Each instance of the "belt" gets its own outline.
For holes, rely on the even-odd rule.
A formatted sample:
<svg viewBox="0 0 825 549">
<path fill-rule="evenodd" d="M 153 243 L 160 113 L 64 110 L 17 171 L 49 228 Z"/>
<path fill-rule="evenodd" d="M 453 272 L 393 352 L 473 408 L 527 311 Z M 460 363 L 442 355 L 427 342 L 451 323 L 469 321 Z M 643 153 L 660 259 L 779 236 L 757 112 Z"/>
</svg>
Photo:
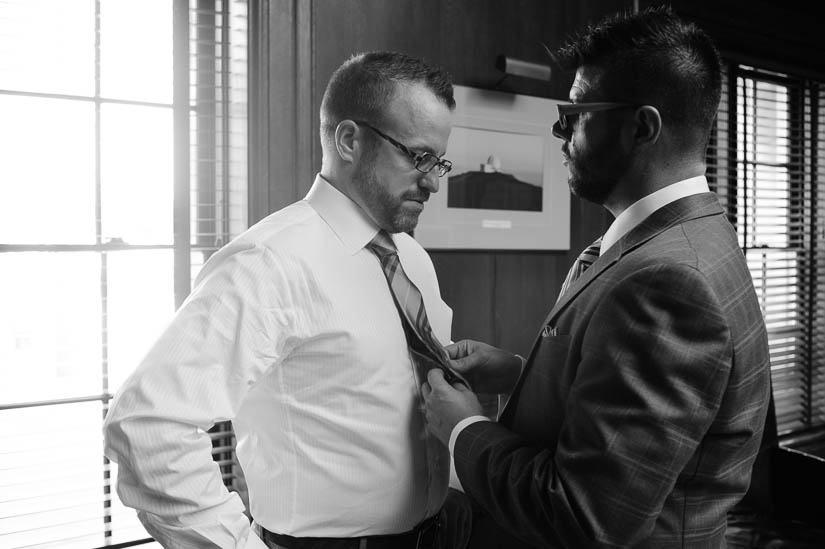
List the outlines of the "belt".
<svg viewBox="0 0 825 549">
<path fill-rule="evenodd" d="M 441 526 L 440 513 L 437 513 L 423 521 L 410 531 L 398 534 L 368 536 L 357 538 L 330 538 L 308 537 L 296 537 L 271 532 L 259 525 L 257 527 L 259 536 L 266 542 L 270 542 L 288 549 L 438 549 L 438 533 Z"/>
</svg>

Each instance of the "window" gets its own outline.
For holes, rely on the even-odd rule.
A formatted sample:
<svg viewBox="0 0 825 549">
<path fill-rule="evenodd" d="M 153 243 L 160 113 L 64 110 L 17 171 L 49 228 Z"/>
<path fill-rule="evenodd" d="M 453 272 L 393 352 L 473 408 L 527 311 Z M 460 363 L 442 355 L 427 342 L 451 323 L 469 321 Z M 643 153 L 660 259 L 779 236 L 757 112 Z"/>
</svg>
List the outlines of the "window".
<svg viewBox="0 0 825 549">
<path fill-rule="evenodd" d="M 822 205 L 823 179 L 825 167 L 825 89 L 821 83 L 731 63 L 725 73 L 722 103 L 708 155 L 710 187 L 718 193 L 736 229 L 750 269 L 765 318 L 769 336 L 773 389 L 779 434 L 786 436 L 818 431 L 825 425 L 825 209 Z"/>
<path fill-rule="evenodd" d="M 243 0 L 143 0 L 138 4 L 112 0 L 0 0 L 0 381 L 0 547 L 79 548 L 126 545 L 149 539 L 132 510 L 124 508 L 114 494 L 115 465 L 103 458 L 101 426 L 111 396 L 137 363 L 186 294 L 204 259 L 246 227 L 247 196 L 246 97 L 247 7 Z M 215 455 L 231 488 L 240 485 L 231 430 L 225 424 L 213 429 Z"/>
</svg>

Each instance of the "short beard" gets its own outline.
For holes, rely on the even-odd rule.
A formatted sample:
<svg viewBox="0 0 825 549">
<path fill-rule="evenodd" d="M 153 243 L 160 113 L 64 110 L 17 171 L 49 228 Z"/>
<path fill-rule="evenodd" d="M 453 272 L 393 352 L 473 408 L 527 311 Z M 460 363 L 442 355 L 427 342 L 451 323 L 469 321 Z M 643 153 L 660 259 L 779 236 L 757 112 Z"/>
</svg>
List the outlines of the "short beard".
<svg viewBox="0 0 825 549">
<path fill-rule="evenodd" d="M 572 193 L 577 197 L 598 205 L 603 205 L 617 185 L 617 180 L 613 178 L 596 179 L 593 174 L 571 176 L 569 184 Z"/>
<path fill-rule="evenodd" d="M 569 185 L 572 193 L 580 198 L 599 205 L 604 205 L 608 197 L 612 194 L 618 183 L 619 178 L 629 170 L 630 159 L 621 157 L 616 154 L 609 157 L 600 159 L 594 154 L 587 154 L 576 159 L 570 159 L 568 165 L 572 167 L 569 179 Z"/>
<path fill-rule="evenodd" d="M 402 202 L 388 193 L 385 186 L 380 182 L 376 176 L 374 167 L 377 151 L 371 150 L 362 158 L 353 175 L 353 185 L 357 190 L 369 214 L 373 216 L 379 227 L 390 233 L 411 232 L 417 226 L 419 218 L 419 212 L 412 213 L 404 211 Z"/>
</svg>

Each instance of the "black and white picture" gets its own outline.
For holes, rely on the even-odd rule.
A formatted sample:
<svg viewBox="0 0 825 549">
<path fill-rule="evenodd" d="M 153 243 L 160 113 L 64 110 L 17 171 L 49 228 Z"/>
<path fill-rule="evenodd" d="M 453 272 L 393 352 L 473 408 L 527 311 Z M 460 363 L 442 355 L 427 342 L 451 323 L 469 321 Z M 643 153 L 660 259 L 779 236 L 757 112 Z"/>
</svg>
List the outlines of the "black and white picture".
<svg viewBox="0 0 825 549">
<path fill-rule="evenodd" d="M 450 160 L 454 163 L 447 182 L 447 207 L 455 208 L 497 209 L 523 211 L 542 211 L 543 161 L 543 139 L 539 136 L 458 127 L 454 130 L 450 147 Z"/>
<path fill-rule="evenodd" d="M 562 163 L 559 140 L 551 135 L 551 127 L 557 116 L 556 100 L 455 86 L 456 107 L 453 128 L 444 157 L 454 163 L 451 172 L 440 180 L 440 190 L 430 197 L 415 232 L 415 238 L 428 249 L 495 249 L 556 250 L 569 248 L 569 193 L 566 169 Z"/>
</svg>

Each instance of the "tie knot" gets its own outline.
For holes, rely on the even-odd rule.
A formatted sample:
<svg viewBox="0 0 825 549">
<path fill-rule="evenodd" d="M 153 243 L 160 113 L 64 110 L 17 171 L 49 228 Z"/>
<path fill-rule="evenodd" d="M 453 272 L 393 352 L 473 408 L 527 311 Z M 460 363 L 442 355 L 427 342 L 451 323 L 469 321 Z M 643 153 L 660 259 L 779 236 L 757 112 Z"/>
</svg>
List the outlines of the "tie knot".
<svg viewBox="0 0 825 549">
<path fill-rule="evenodd" d="M 380 230 L 371 241 L 366 246 L 375 253 L 380 256 L 393 255 L 397 253 L 394 243 L 390 235 L 383 230 Z"/>
<path fill-rule="evenodd" d="M 590 245 L 584 250 L 580 253 L 579 260 L 586 262 L 589 264 L 595 261 L 599 257 L 602 239 L 602 237 L 600 237 Z"/>
</svg>

